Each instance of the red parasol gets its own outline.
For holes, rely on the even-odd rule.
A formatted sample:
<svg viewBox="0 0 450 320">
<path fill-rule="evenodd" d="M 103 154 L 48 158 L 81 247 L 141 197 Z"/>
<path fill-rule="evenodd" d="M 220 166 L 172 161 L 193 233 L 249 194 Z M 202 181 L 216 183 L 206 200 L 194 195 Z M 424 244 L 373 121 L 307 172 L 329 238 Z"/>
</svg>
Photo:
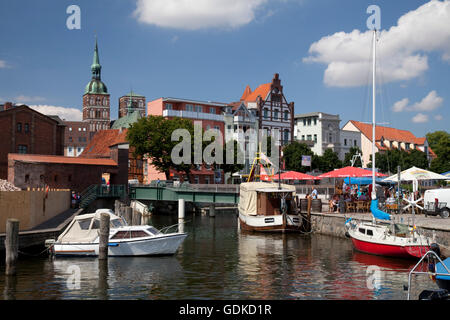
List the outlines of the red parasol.
<svg viewBox="0 0 450 320">
<path fill-rule="evenodd" d="M 293 171 L 289 171 L 281 174 L 281 180 L 321 180 L 318 177 L 306 174 L 299 172 Z M 278 178 L 278 176 L 277 176 L 273 178 Z"/>
<path fill-rule="evenodd" d="M 334 170 L 323 174 L 318 176 L 320 178 L 335 178 L 356 177 L 371 177 L 372 175 L 372 171 L 370 170 L 360 168 L 356 167 L 348 166 L 343 168 Z M 375 176 L 378 177 L 388 176 L 386 175 L 381 173 L 375 172 Z"/>
</svg>

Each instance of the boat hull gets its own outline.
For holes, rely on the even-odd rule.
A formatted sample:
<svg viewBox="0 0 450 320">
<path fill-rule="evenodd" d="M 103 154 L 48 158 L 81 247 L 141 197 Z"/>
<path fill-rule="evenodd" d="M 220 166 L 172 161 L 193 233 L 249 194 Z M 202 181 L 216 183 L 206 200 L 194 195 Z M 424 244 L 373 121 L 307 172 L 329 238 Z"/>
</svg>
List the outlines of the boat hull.
<svg viewBox="0 0 450 320">
<path fill-rule="evenodd" d="M 352 238 L 352 242 L 356 250 L 362 252 L 376 255 L 392 257 L 407 258 L 420 258 L 429 250 L 429 246 L 423 245 L 418 245 L 404 246 L 400 245 L 384 244 L 372 242 L 365 241 L 354 238 Z"/>
<path fill-rule="evenodd" d="M 187 236 L 185 233 L 176 234 L 138 239 L 130 239 L 110 240 L 108 248 L 108 256 L 141 256 L 164 255 L 171 255 L 175 254 L 179 247 Z M 98 241 L 91 243 L 55 243 L 54 248 L 54 254 L 57 256 L 98 256 L 99 245 Z"/>
<path fill-rule="evenodd" d="M 276 215 L 268 216 L 258 215 L 254 216 L 246 215 L 239 213 L 239 221 L 241 230 L 256 232 L 301 232 L 302 221 L 300 216 L 296 215 L 288 215 L 284 220 L 282 215 Z"/>
</svg>

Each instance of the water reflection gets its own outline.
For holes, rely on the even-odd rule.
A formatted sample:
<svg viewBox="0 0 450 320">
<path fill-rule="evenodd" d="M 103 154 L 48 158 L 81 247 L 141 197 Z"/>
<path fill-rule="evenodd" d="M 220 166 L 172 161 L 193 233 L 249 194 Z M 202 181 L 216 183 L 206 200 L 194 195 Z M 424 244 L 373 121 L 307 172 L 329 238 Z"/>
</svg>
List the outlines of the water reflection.
<svg viewBox="0 0 450 320">
<path fill-rule="evenodd" d="M 0 288 L 3 293 L 3 299 L 406 299 L 406 292 L 402 290 L 414 261 L 386 258 L 354 252 L 350 240 L 320 235 L 278 234 L 260 234 L 246 233 L 239 230 L 236 215 L 217 212 L 215 218 L 199 215 L 187 215 L 184 226 L 188 236 L 177 254 L 169 257 L 110 257 L 106 262 L 93 258 L 39 258 L 19 259 L 17 276 L 14 280 L 0 276 Z M 373 290 L 368 285 L 368 269 L 371 265 L 378 267 L 382 275 L 381 285 Z M 148 222 L 158 228 L 178 223 L 177 217 L 155 215 Z M 428 277 L 417 277 L 413 296 L 417 297 L 420 290 L 438 288 Z M 4 266 L 0 266 L 0 274 L 4 274 Z"/>
</svg>

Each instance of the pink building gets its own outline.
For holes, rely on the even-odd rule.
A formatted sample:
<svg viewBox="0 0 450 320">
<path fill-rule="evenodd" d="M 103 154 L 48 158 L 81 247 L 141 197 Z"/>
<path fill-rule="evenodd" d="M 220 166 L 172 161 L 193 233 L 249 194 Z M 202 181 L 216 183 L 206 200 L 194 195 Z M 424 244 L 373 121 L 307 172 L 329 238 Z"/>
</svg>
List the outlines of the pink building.
<svg viewBox="0 0 450 320">
<path fill-rule="evenodd" d="M 168 118 L 173 118 L 177 117 L 189 119 L 193 121 L 201 121 L 203 130 L 215 129 L 220 131 L 224 140 L 225 128 L 225 121 L 224 112 L 228 104 L 216 102 L 210 102 L 173 98 L 165 98 L 164 97 L 148 102 L 147 107 L 147 115 L 162 116 Z M 199 165 L 195 170 L 191 171 L 192 177 L 191 183 L 199 184 L 223 183 L 223 171 L 220 175 L 220 179 L 215 174 L 214 170 L 210 167 L 206 165 Z M 158 180 L 166 180 L 165 174 L 156 170 L 149 161 L 148 166 L 148 176 L 147 181 Z M 171 171 L 170 175 L 172 180 L 186 181 L 187 177 L 182 173 Z"/>
</svg>

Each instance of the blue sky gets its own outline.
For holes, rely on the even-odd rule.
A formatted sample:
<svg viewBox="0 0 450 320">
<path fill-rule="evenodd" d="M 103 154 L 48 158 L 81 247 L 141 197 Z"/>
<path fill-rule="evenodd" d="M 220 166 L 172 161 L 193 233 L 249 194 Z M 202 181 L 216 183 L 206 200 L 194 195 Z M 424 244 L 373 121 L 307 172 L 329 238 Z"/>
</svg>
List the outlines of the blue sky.
<svg viewBox="0 0 450 320">
<path fill-rule="evenodd" d="M 83 90 L 91 78 L 90 69 L 96 33 L 98 38 L 102 77 L 111 95 L 111 118 L 117 118 L 118 98 L 132 90 L 146 96 L 148 101 L 165 96 L 191 99 L 230 102 L 239 100 L 247 83 L 253 90 L 260 84 L 270 82 L 274 73 L 279 73 L 287 101 L 295 101 L 295 114 L 319 111 L 340 115 L 342 127 L 348 120 L 371 121 L 371 104 L 368 62 L 371 54 L 366 23 L 368 5 L 375 4 L 381 8 L 380 71 L 377 120 L 391 127 L 410 130 L 418 137 L 437 130 L 448 130 L 450 91 L 450 2 L 434 1 L 431 6 L 427 1 L 401 0 L 396 1 L 332 0 L 189 0 L 149 0 L 33 1 L 0 1 L 0 102 L 11 101 L 44 106 L 49 113 L 61 112 L 59 107 L 78 109 L 64 114 L 68 121 L 81 111 Z M 66 27 L 67 7 L 74 4 L 81 8 L 81 30 L 70 30 Z"/>
</svg>

